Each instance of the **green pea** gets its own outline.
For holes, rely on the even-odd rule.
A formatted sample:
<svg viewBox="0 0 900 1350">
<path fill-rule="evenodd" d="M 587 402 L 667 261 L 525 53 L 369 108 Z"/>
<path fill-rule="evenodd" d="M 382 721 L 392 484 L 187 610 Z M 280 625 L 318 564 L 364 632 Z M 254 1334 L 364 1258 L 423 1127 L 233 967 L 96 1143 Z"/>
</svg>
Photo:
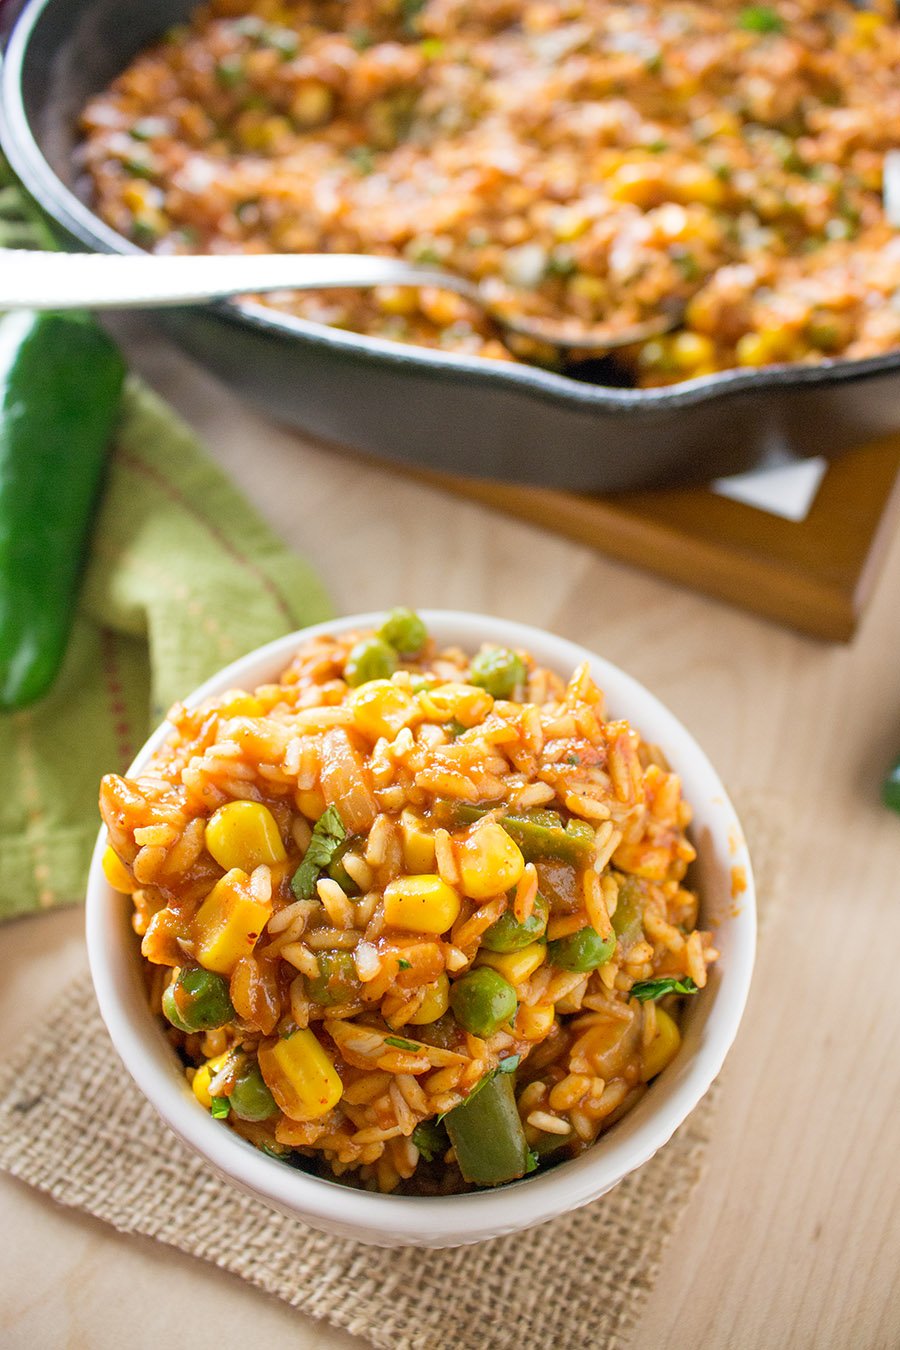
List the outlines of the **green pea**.
<svg viewBox="0 0 900 1350">
<path fill-rule="evenodd" d="M 414 656 L 421 651 L 427 640 L 428 634 L 425 624 L 414 610 L 400 607 L 392 609 L 378 632 L 379 636 L 402 656 Z"/>
<path fill-rule="evenodd" d="M 356 687 L 373 680 L 389 678 L 397 668 L 397 655 L 393 647 L 378 636 L 362 640 L 352 648 L 345 664 L 344 677 L 349 686 Z"/>
<path fill-rule="evenodd" d="M 267 1119 L 276 1113 L 278 1108 L 257 1064 L 253 1063 L 239 1075 L 229 1096 L 230 1107 L 240 1119 L 253 1122 Z"/>
<path fill-rule="evenodd" d="M 450 986 L 450 1004 L 457 1021 L 464 1029 L 474 1035 L 484 1038 L 491 1036 L 503 1023 L 510 1021 L 516 1012 L 517 1000 L 514 987 L 497 972 L 488 967 L 479 967 L 468 972 Z"/>
<path fill-rule="evenodd" d="M 496 699 L 509 699 L 516 689 L 524 683 L 526 676 L 526 668 L 520 657 L 513 651 L 503 648 L 491 648 L 482 651 L 473 658 L 470 666 L 469 683 L 483 688 Z"/>
<path fill-rule="evenodd" d="M 489 951 L 498 952 L 512 952 L 520 950 L 542 937 L 547 927 L 548 915 L 547 901 L 539 893 L 536 897 L 532 913 L 524 923 L 519 923 L 512 910 L 508 910 L 485 931 L 481 945 Z"/>
<path fill-rule="evenodd" d="M 168 986 L 163 995 L 162 1006 L 164 1014 L 173 1026 L 184 1033 L 190 1033 L 217 1028 L 233 1020 L 235 1013 L 230 999 L 228 981 L 221 975 L 199 967 L 181 971 L 174 982 Z"/>
<path fill-rule="evenodd" d="M 575 933 L 555 940 L 548 944 L 548 962 L 559 968 L 576 972 L 589 972 L 607 963 L 614 954 L 616 947 L 616 938 L 614 934 L 605 940 L 591 927 L 586 927 Z"/>
<path fill-rule="evenodd" d="M 359 995 L 360 985 L 354 961 L 350 952 L 342 950 L 318 952 L 319 975 L 313 978 L 307 977 L 306 982 L 307 995 L 312 1001 L 321 1006 L 329 1006 L 352 1001 Z"/>
</svg>

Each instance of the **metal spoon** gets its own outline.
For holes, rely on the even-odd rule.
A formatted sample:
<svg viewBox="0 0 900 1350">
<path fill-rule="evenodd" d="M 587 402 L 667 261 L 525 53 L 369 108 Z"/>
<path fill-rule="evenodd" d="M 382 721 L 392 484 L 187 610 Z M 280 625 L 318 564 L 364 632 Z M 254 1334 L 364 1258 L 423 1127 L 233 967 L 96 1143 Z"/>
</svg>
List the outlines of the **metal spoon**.
<svg viewBox="0 0 900 1350">
<path fill-rule="evenodd" d="M 679 325 L 684 306 L 677 301 L 649 320 L 620 329 L 610 324 L 582 327 L 573 320 L 530 319 L 510 313 L 486 297 L 478 285 L 451 272 L 378 256 L 346 254 L 127 255 L 0 250 L 0 308 L 60 309 L 79 308 L 102 309 L 159 308 L 203 303 L 246 294 L 280 291 L 387 286 L 431 286 L 453 291 L 475 304 L 492 319 L 502 333 L 518 334 L 559 348 L 608 351 L 656 337 Z"/>
</svg>

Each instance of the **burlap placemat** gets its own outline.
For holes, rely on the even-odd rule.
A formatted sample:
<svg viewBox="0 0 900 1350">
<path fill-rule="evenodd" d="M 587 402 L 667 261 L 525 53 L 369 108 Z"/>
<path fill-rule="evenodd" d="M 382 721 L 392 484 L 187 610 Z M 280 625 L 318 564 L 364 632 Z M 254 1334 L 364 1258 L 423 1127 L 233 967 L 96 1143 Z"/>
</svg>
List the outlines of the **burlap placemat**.
<svg viewBox="0 0 900 1350">
<path fill-rule="evenodd" d="M 47 1018 L 0 1068 L 0 1166 L 63 1204 L 89 1212 L 123 1232 L 145 1234 L 230 1271 L 308 1315 L 325 1320 L 387 1350 L 483 1350 L 488 1326 L 491 1350 L 545 1350 L 546 1345 L 616 1347 L 624 1343 L 658 1274 L 662 1253 L 700 1176 L 714 1111 L 714 1091 L 654 1159 L 596 1203 L 535 1230 L 472 1247 L 434 1252 L 406 1249 L 381 1250 L 319 1234 L 237 1192 L 173 1137 L 121 1068 L 99 1016 L 89 981 L 84 977 L 71 986 Z M 779 822 L 787 817 L 783 809 L 744 801 L 741 811 L 756 861 L 757 883 L 767 917 L 778 888 Z"/>
</svg>

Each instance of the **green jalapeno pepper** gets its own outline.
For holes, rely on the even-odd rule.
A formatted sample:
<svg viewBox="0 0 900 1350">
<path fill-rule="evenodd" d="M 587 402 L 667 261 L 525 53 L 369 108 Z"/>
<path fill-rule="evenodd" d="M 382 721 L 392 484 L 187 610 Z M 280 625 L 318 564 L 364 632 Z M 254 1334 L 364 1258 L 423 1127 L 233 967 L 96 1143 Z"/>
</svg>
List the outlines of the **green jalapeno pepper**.
<svg viewBox="0 0 900 1350">
<path fill-rule="evenodd" d="M 15 311 L 0 317 L 0 709 L 11 710 L 31 703 L 49 690 L 62 662 L 75 609 L 76 595 L 91 518 L 101 481 L 107 449 L 118 411 L 126 366 L 112 341 L 88 314 Z"/>
</svg>

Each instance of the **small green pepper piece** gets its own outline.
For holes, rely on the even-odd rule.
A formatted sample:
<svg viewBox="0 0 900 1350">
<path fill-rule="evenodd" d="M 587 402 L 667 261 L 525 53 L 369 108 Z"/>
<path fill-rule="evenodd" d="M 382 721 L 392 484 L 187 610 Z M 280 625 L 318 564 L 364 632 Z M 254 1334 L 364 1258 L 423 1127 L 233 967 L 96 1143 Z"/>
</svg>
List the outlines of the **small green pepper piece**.
<svg viewBox="0 0 900 1350">
<path fill-rule="evenodd" d="M 616 949 L 616 939 L 614 935 L 604 940 L 592 927 L 586 927 L 575 933 L 549 942 L 547 959 L 549 963 L 559 968 L 576 972 L 589 972 L 605 964 L 610 960 Z"/>
<path fill-rule="evenodd" d="M 499 822 L 520 848 L 527 862 L 535 862 L 544 859 L 558 860 L 574 866 L 585 866 L 591 861 L 594 848 L 595 832 L 587 822 L 572 819 L 564 827 L 562 820 L 554 811 L 535 811 L 521 816 L 509 815 L 499 817 Z M 491 808 L 440 799 L 435 804 L 435 816 L 450 827 L 474 823 L 488 813 Z"/>
<path fill-rule="evenodd" d="M 394 608 L 389 612 L 377 635 L 403 656 L 414 656 L 421 651 L 427 640 L 428 634 L 425 624 L 414 610 L 407 608 Z"/>
<path fill-rule="evenodd" d="M 487 929 L 482 938 L 481 946 L 489 951 L 498 952 L 512 952 L 520 950 L 542 937 L 546 929 L 548 920 L 548 906 L 544 897 L 538 894 L 535 899 L 532 915 L 523 923 L 519 923 L 511 909 L 507 911 Z"/>
<path fill-rule="evenodd" d="M 481 1186 L 494 1186 L 518 1179 L 526 1174 L 529 1164 L 529 1150 L 517 1108 L 512 1074 L 498 1073 L 446 1116 L 445 1123 L 462 1175 L 467 1182 Z"/>
<path fill-rule="evenodd" d="M 488 648 L 478 653 L 470 663 L 469 682 L 484 689 L 496 699 L 509 699 L 524 682 L 527 674 L 524 663 L 515 652 L 504 648 Z"/>
<path fill-rule="evenodd" d="M 345 663 L 344 678 L 348 685 L 356 687 L 377 679 L 388 679 L 397 668 L 397 654 L 391 646 L 378 636 L 361 640 L 352 648 Z"/>
<path fill-rule="evenodd" d="M 612 925 L 616 934 L 622 941 L 625 948 L 629 948 L 643 937 L 642 902 L 643 895 L 640 885 L 634 878 L 623 876 L 618 878 L 619 882 L 618 899 L 616 909 L 612 919 Z"/>
<path fill-rule="evenodd" d="M 319 975 L 313 978 L 306 978 L 306 990 L 309 998 L 320 1006 L 330 1006 L 354 1000 L 359 995 L 360 984 L 352 954 L 344 950 L 318 952 Z"/>
<path fill-rule="evenodd" d="M 450 1005 L 458 1023 L 471 1034 L 484 1038 L 489 1037 L 504 1023 L 509 1021 L 516 1013 L 517 999 L 513 986 L 498 973 L 489 967 L 479 967 L 469 971 L 450 986 Z"/>
<path fill-rule="evenodd" d="M 253 1062 L 238 1077 L 228 1098 L 231 1108 L 239 1119 L 253 1122 L 268 1119 L 277 1112 L 278 1107 L 262 1076 L 258 1064 Z"/>
<path fill-rule="evenodd" d="M 166 989 L 162 998 L 162 1008 L 167 1020 L 180 1031 L 190 1033 L 217 1028 L 226 1024 L 234 1018 L 235 1012 L 230 999 L 228 981 L 221 975 L 198 967 L 191 969 L 184 969 Z"/>
</svg>

